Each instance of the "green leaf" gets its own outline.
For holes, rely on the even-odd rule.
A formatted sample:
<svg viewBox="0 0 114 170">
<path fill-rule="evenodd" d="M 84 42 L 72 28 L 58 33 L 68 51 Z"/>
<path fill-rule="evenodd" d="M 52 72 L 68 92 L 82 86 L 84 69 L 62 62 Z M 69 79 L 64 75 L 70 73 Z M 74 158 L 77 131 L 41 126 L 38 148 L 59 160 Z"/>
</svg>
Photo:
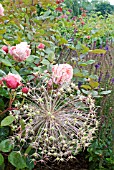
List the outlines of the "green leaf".
<svg viewBox="0 0 114 170">
<path fill-rule="evenodd" d="M 97 96 L 98 96 L 98 92 L 97 91 L 93 91 L 91 92 L 94 97 Z"/>
<path fill-rule="evenodd" d="M 93 50 L 88 51 L 95 54 L 105 54 L 106 52 L 106 50 L 100 49 L 97 49 Z"/>
<path fill-rule="evenodd" d="M 32 147 L 33 146 L 29 145 L 25 152 L 27 154 L 31 151 Z"/>
<path fill-rule="evenodd" d="M 81 53 L 84 54 L 88 52 L 89 50 L 89 48 L 82 44 L 81 45 Z"/>
<path fill-rule="evenodd" d="M 41 63 L 44 65 L 50 65 L 50 62 L 48 60 L 44 59 L 43 59 Z"/>
<path fill-rule="evenodd" d="M 20 120 L 21 129 L 24 130 L 25 128 L 25 123 L 23 119 Z"/>
<path fill-rule="evenodd" d="M 28 157 L 26 157 L 26 161 L 27 167 L 29 170 L 33 170 L 33 169 L 35 165 L 34 166 L 34 161 L 32 160 Z"/>
<path fill-rule="evenodd" d="M 60 45 L 67 44 L 69 42 L 64 38 L 60 38 L 59 41 L 58 45 L 59 44 Z"/>
<path fill-rule="evenodd" d="M 18 42 L 21 42 L 22 41 L 20 36 L 17 32 L 17 38 Z"/>
<path fill-rule="evenodd" d="M 90 163 L 93 159 L 93 157 L 89 157 L 89 161 Z"/>
<path fill-rule="evenodd" d="M 109 91 L 103 91 L 99 93 L 102 95 L 106 95 L 111 93 L 111 90 L 107 90 Z"/>
<path fill-rule="evenodd" d="M 51 50 L 48 54 L 47 59 L 51 62 L 53 62 L 55 58 L 55 53 L 52 51 Z"/>
<path fill-rule="evenodd" d="M 16 74 L 20 74 L 13 68 L 11 68 L 11 73 Z"/>
<path fill-rule="evenodd" d="M 87 90 L 88 88 L 90 91 L 91 87 L 88 85 L 81 85 L 81 87 Z"/>
<path fill-rule="evenodd" d="M 4 89 L 1 87 L 0 88 L 0 96 L 4 96 L 4 97 L 8 98 L 9 96 L 8 90 Z"/>
<path fill-rule="evenodd" d="M 10 43 L 4 39 L 3 38 L 3 41 L 6 45 L 10 45 Z"/>
<path fill-rule="evenodd" d="M 0 77 L 2 77 L 6 75 L 6 73 L 4 71 L 0 69 Z"/>
<path fill-rule="evenodd" d="M 9 60 L 5 59 L 1 59 L 1 62 L 5 65 L 11 67 L 12 67 L 12 65 Z"/>
<path fill-rule="evenodd" d="M 7 126 L 5 127 L 0 127 L 0 142 L 6 139 L 9 134 L 9 127 Z"/>
<path fill-rule="evenodd" d="M 9 162 L 14 166 L 19 169 L 23 169 L 23 168 L 27 167 L 26 163 L 24 159 L 24 158 L 19 151 L 13 151 L 13 153 L 12 151 L 8 157 Z"/>
<path fill-rule="evenodd" d="M 27 36 L 28 40 L 32 40 L 33 39 L 33 35 L 30 33 L 28 33 Z"/>
<path fill-rule="evenodd" d="M 30 55 L 26 60 L 26 62 L 30 62 L 30 63 L 34 62 L 34 60 L 39 58 L 39 57 L 34 55 Z"/>
<path fill-rule="evenodd" d="M 0 34 L 2 34 L 6 33 L 6 29 L 2 29 L 1 31 L 0 29 Z"/>
<path fill-rule="evenodd" d="M 90 95 L 90 91 L 89 91 L 82 89 L 81 89 L 83 93 L 88 95 L 89 93 Z"/>
<path fill-rule="evenodd" d="M 5 106 L 4 102 L 2 98 L 0 98 L 0 110 L 5 108 Z"/>
<path fill-rule="evenodd" d="M 1 122 L 1 126 L 7 126 L 11 124 L 15 119 L 15 117 L 11 115 L 12 116 L 8 116 L 4 118 Z"/>
<path fill-rule="evenodd" d="M 80 71 L 79 69 L 75 68 L 74 67 L 73 72 L 74 77 L 83 77 L 83 75 Z"/>
<path fill-rule="evenodd" d="M 1 166 L 4 162 L 4 158 L 0 152 L 0 164 Z"/>
<path fill-rule="evenodd" d="M 79 61 L 78 64 L 80 66 L 86 66 L 89 65 L 85 62 Z"/>
<path fill-rule="evenodd" d="M 91 80 L 90 79 L 89 85 L 93 88 L 95 88 L 99 86 L 99 83 L 95 81 Z"/>
<path fill-rule="evenodd" d="M 95 60 L 89 60 L 85 63 L 90 64 L 91 64 L 95 63 Z"/>
<path fill-rule="evenodd" d="M 8 139 L 4 140 L 0 143 L 0 151 L 5 152 L 10 152 L 13 147 L 13 145 L 12 145 L 10 140 Z"/>
</svg>

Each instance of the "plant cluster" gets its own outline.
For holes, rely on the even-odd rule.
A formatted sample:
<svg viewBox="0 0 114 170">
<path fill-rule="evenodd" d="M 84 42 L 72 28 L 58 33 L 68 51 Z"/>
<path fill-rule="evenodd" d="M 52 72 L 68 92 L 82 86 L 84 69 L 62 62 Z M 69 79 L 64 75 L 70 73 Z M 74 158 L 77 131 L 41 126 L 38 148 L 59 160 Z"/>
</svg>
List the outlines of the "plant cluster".
<svg viewBox="0 0 114 170">
<path fill-rule="evenodd" d="M 72 16 L 72 11 L 65 6 L 64 0 L 57 0 L 53 1 L 49 0 L 33 0 L 28 2 L 27 0 L 14 1 L 4 0 L 0 6 L 0 69 L 0 132 L 0 168 L 4 170 L 9 162 L 12 169 L 15 167 L 19 169 L 27 169 L 31 170 L 40 162 L 62 162 L 67 160 L 76 158 L 76 155 L 87 148 L 87 158 L 90 162 L 90 169 L 113 167 L 113 159 L 111 134 L 113 130 L 111 128 L 113 120 L 113 115 L 109 114 L 113 110 L 112 103 L 108 100 L 113 101 L 114 67 L 113 51 L 114 25 L 113 15 L 108 15 L 106 19 L 102 16 L 92 12 L 90 17 L 85 9 L 80 8 L 80 14 L 76 17 Z"/>
</svg>

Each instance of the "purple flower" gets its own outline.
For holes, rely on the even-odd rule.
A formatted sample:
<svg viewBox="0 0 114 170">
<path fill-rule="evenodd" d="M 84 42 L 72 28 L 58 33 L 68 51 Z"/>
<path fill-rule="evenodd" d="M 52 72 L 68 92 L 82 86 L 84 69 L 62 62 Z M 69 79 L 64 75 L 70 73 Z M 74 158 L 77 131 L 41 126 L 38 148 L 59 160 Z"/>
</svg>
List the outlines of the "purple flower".
<svg viewBox="0 0 114 170">
<path fill-rule="evenodd" d="M 71 41 L 74 41 L 74 39 L 75 38 L 71 37 Z"/>
<path fill-rule="evenodd" d="M 78 84 L 78 88 L 80 88 L 83 83 L 79 81 Z"/>
<path fill-rule="evenodd" d="M 114 78 L 111 79 L 112 84 L 114 84 Z"/>
<path fill-rule="evenodd" d="M 105 79 L 109 79 L 110 75 L 108 71 L 107 70 L 105 77 Z"/>
<path fill-rule="evenodd" d="M 77 33 L 78 30 L 76 29 L 74 29 L 74 33 Z"/>
<path fill-rule="evenodd" d="M 95 65 L 95 67 L 97 70 L 100 66 L 100 63 L 99 63 Z"/>
<path fill-rule="evenodd" d="M 102 49 L 102 45 L 100 45 L 100 49 Z"/>
<path fill-rule="evenodd" d="M 71 19 L 75 21 L 77 17 L 75 16 Z"/>
<path fill-rule="evenodd" d="M 93 49 L 97 48 L 96 47 L 96 41 L 94 41 L 93 45 Z"/>
<path fill-rule="evenodd" d="M 71 9 L 67 9 L 69 10 L 67 11 L 71 13 L 73 11 Z"/>
<path fill-rule="evenodd" d="M 109 49 L 108 45 L 106 45 L 105 48 L 106 51 L 110 50 Z"/>
<path fill-rule="evenodd" d="M 103 57 L 105 55 L 101 53 L 100 56 Z"/>
<path fill-rule="evenodd" d="M 98 83 L 100 83 L 102 78 L 102 74 L 104 73 L 100 73 L 100 75 L 98 79 Z"/>
</svg>

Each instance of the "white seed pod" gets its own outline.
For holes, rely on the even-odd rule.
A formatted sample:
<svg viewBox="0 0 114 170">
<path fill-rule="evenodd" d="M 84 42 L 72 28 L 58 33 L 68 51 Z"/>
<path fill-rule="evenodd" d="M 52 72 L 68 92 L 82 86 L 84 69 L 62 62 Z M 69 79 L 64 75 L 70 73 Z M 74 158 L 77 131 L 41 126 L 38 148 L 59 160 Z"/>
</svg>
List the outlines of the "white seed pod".
<svg viewBox="0 0 114 170">
<path fill-rule="evenodd" d="M 59 90 L 59 92 L 64 92 L 64 89 L 61 87 Z"/>
<path fill-rule="evenodd" d="M 53 154 L 50 152 L 48 152 L 47 155 L 50 156 Z"/>
<path fill-rule="evenodd" d="M 53 155 L 54 156 L 56 157 L 58 155 L 57 152 L 54 152 Z"/>
<path fill-rule="evenodd" d="M 24 105 L 23 108 L 27 110 L 28 109 L 28 105 Z"/>
<path fill-rule="evenodd" d="M 66 148 L 68 145 L 66 144 L 62 145 Z"/>
<path fill-rule="evenodd" d="M 47 142 L 49 142 L 49 139 L 47 138 L 44 140 Z"/>
<path fill-rule="evenodd" d="M 59 161 L 61 159 L 58 157 L 57 156 L 56 161 Z"/>
<path fill-rule="evenodd" d="M 65 160 L 62 158 L 60 158 L 60 161 L 63 162 Z"/>
<path fill-rule="evenodd" d="M 45 127 L 44 132 L 47 132 L 49 130 L 46 128 Z"/>
<path fill-rule="evenodd" d="M 47 137 L 47 133 L 43 133 L 45 134 L 42 136 Z"/>
<path fill-rule="evenodd" d="M 70 84 L 72 88 L 75 88 L 75 84 L 73 83 Z"/>
<path fill-rule="evenodd" d="M 38 158 L 38 153 L 34 153 L 33 156 L 36 158 Z"/>
<path fill-rule="evenodd" d="M 72 91 L 73 90 L 69 87 L 68 89 L 67 87 L 67 92 L 71 93 Z"/>
<path fill-rule="evenodd" d="M 61 93 L 59 92 L 57 92 L 57 96 L 61 96 Z"/>
</svg>

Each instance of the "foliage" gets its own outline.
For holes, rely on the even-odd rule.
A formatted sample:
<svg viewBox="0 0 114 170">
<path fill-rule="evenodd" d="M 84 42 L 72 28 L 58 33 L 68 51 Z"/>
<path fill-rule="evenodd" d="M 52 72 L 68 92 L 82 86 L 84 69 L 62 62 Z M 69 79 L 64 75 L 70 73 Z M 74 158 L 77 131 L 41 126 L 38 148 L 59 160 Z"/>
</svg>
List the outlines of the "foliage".
<svg viewBox="0 0 114 170">
<path fill-rule="evenodd" d="M 97 12 L 101 12 L 101 15 L 106 15 L 110 14 L 114 12 L 114 6 L 110 5 L 110 3 L 103 2 L 105 3 L 101 2 L 100 4 L 96 4 L 95 7 L 96 8 L 95 11 Z"/>
<path fill-rule="evenodd" d="M 112 139 L 111 141 L 113 115 L 111 114 L 112 104 L 109 100 L 113 102 L 113 95 L 114 73 L 112 73 L 114 66 L 113 52 L 114 28 L 114 19 L 113 15 L 108 14 L 106 18 L 94 12 L 90 14 L 85 11 L 80 5 L 76 11 L 79 15 L 73 18 L 74 6 L 72 12 L 65 6 L 65 2 L 56 3 L 56 1 L 33 0 L 28 2 L 27 0 L 13 1 L 5 0 L 2 2 L 4 9 L 4 16 L 0 16 L 0 90 L 0 168 L 4 170 L 8 161 L 15 167 L 21 169 L 25 168 L 32 170 L 34 165 L 40 161 L 56 160 L 61 161 L 71 159 L 79 152 L 87 147 L 87 158 L 90 162 L 90 169 L 95 168 L 100 169 L 113 168 Z M 62 63 L 67 63 L 73 66 L 73 83 L 63 86 L 59 84 L 48 85 L 52 75 L 53 65 Z M 30 56 L 25 60 L 18 62 L 14 56 L 10 53 L 11 47 L 14 51 L 16 45 L 22 42 L 27 42 L 28 46 L 31 50 Z M 11 89 L 4 78 L 8 76 L 9 72 L 15 75 L 20 75 L 21 79 L 16 89 Z M 97 134 L 93 136 L 91 131 L 96 131 L 98 117 L 101 121 Z M 94 108 L 94 101 L 97 109 L 97 115 L 95 115 Z M 88 1 L 82 1 L 82 5 L 89 4 Z M 21 53 L 22 55 L 24 51 L 20 48 Z M 72 4 L 67 1 L 69 7 Z M 34 147 L 30 145 L 31 141 Z M 98 137 L 93 140 L 94 136 Z M 62 138 L 59 138 L 61 133 Z M 70 136 L 71 132 L 73 136 Z M 44 144 L 42 141 L 44 138 Z"/>
</svg>

